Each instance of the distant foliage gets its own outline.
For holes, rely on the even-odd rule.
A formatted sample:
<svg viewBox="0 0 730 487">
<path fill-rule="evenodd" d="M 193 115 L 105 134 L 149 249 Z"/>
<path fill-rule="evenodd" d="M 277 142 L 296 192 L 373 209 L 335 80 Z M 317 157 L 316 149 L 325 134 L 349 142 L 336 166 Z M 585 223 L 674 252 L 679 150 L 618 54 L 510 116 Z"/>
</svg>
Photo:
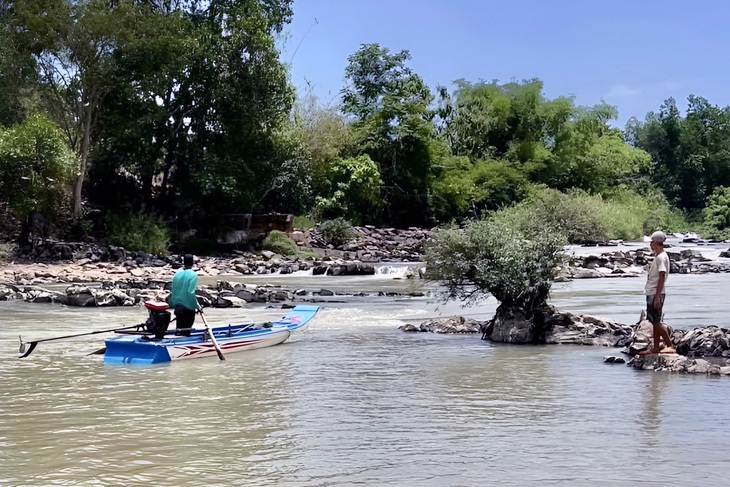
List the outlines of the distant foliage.
<svg viewBox="0 0 730 487">
<path fill-rule="evenodd" d="M 11 255 L 12 251 L 12 246 L 9 244 L 0 242 L 0 265 L 4 264 L 8 261 L 8 256 Z"/>
<path fill-rule="evenodd" d="M 286 233 L 278 230 L 272 230 L 265 238 L 262 244 L 262 248 L 284 256 L 292 256 L 298 254 L 298 248 L 296 244 Z"/>
<path fill-rule="evenodd" d="M 703 236 L 714 239 L 723 240 L 730 238 L 730 187 L 718 186 L 710 196 L 707 201 L 707 205 L 703 212 L 703 223 L 704 229 Z"/>
<path fill-rule="evenodd" d="M 350 222 L 342 218 L 335 218 L 337 219 L 321 222 L 319 227 L 323 237 L 326 242 L 335 246 L 343 245 L 351 240 L 354 236 L 354 231 Z"/>
<path fill-rule="evenodd" d="M 382 184 L 378 167 L 367 154 L 356 157 L 337 160 L 330 169 L 330 177 L 331 191 L 327 197 L 317 196 L 315 210 L 317 214 L 324 218 L 333 218 L 342 217 L 362 224 L 361 218 L 365 215 L 371 216 L 378 213 L 380 208 L 380 188 Z"/>
<path fill-rule="evenodd" d="M 552 189 L 542 187 L 533 189 L 532 195 L 522 203 L 498 212 L 496 218 L 512 221 L 519 226 L 529 225 L 534 218 L 547 222 L 554 228 L 564 234 L 567 241 L 571 243 L 589 243 L 604 242 L 611 239 L 637 240 L 659 228 L 670 230 L 685 230 L 687 225 L 680 213 L 671 210 L 666 201 L 660 195 L 654 194 L 643 196 L 626 187 L 613 189 L 604 195 L 592 194 L 578 190 L 571 190 L 565 193 Z"/>
<path fill-rule="evenodd" d="M 163 223 L 150 216 L 125 214 L 127 215 L 110 215 L 107 220 L 109 231 L 108 240 L 110 244 L 123 247 L 128 250 L 143 251 L 155 255 L 167 255 L 170 238 L 169 230 Z"/>
<path fill-rule="evenodd" d="M 534 226 L 534 221 L 543 221 L 552 228 L 562 234 L 567 242 L 578 243 L 606 241 L 609 237 L 608 228 L 602 218 L 601 209 L 603 202 L 601 196 L 592 196 L 582 192 L 574 191 L 567 194 L 553 189 L 541 188 L 536 190 L 530 198 L 521 204 L 497 213 L 496 218 L 508 222 L 525 232 Z"/>
<path fill-rule="evenodd" d="M 0 127 L 0 198 L 8 202 L 16 217 L 22 222 L 30 212 L 37 211 L 49 218 L 57 215 L 69 193 L 70 184 L 74 177 L 76 162 L 74 154 L 66 145 L 65 137 L 59 128 L 50 120 L 40 115 L 33 115 L 22 123 L 5 130 Z"/>
<path fill-rule="evenodd" d="M 295 215 L 293 221 L 293 227 L 296 229 L 306 230 L 312 228 L 316 225 L 316 221 L 312 217 L 308 215 Z"/>
<path fill-rule="evenodd" d="M 480 215 L 485 211 L 492 211 L 521 201 L 528 193 L 528 180 L 521 171 L 501 161 L 484 161 L 480 160 L 473 163 L 466 157 L 451 157 L 445 163 L 442 169 L 435 179 L 433 185 L 434 204 L 437 217 L 441 220 L 447 220 L 454 217 L 463 217 L 470 214 L 474 216 Z"/>
</svg>

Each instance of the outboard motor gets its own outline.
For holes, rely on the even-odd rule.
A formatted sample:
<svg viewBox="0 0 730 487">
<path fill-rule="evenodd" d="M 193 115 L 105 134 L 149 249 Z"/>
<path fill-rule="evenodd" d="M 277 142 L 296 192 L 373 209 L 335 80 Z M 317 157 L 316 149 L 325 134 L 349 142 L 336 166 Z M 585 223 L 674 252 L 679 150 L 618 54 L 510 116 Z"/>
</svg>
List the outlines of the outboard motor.
<svg viewBox="0 0 730 487">
<path fill-rule="evenodd" d="M 166 302 L 154 301 L 148 301 L 143 304 L 149 310 L 149 316 L 147 320 L 144 324 L 146 331 L 154 334 L 154 338 L 158 340 L 164 338 L 171 320 L 171 314 L 166 310 L 170 307 Z"/>
</svg>

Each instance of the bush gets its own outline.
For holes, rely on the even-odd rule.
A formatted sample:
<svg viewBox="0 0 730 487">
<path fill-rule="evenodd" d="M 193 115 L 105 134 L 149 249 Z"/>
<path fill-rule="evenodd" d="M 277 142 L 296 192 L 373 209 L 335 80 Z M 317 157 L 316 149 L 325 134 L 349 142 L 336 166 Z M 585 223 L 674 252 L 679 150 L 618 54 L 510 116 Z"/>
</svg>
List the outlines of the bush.
<svg viewBox="0 0 730 487">
<path fill-rule="evenodd" d="M 342 218 L 336 218 L 336 219 L 323 222 L 319 225 L 319 227 L 325 242 L 334 246 L 340 246 L 350 241 L 354 237 L 354 233 L 351 223 Z"/>
<path fill-rule="evenodd" d="M 470 222 L 462 229 L 453 226 L 435 231 L 433 244 L 427 248 L 425 259 L 427 264 L 426 278 L 440 282 L 446 286 L 449 298 L 463 300 L 468 304 L 475 303 L 491 294 L 501 303 L 510 307 L 514 306 L 531 311 L 546 303 L 557 266 L 563 261 L 562 251 L 565 240 L 562 232 L 533 213 L 519 221 L 493 217 Z"/>
<path fill-rule="evenodd" d="M 567 241 L 573 243 L 593 242 L 604 241 L 610 236 L 601 213 L 601 207 L 602 201 L 600 196 L 592 196 L 580 191 L 574 191 L 569 194 L 562 193 L 558 190 L 543 188 L 535 188 L 530 198 L 521 204 L 496 212 L 495 218 L 510 224 L 525 234 L 530 228 L 534 228 L 534 221 L 542 221 L 552 228 L 562 233 Z"/>
<path fill-rule="evenodd" d="M 527 194 L 528 185 L 525 176 L 518 170 L 500 161 L 485 161 L 479 160 L 473 163 L 466 157 L 451 157 L 445 161 L 444 168 L 433 183 L 433 188 L 436 211 L 438 218 L 447 218 L 452 215 L 463 216 L 471 213 L 479 216 L 482 212 L 497 209 L 522 200 Z"/>
<path fill-rule="evenodd" d="M 113 245 L 117 245 L 129 250 L 143 251 L 155 255 L 167 255 L 170 236 L 168 228 L 152 216 L 138 215 L 110 215 L 107 220 L 109 229 L 108 242 Z"/>
<path fill-rule="evenodd" d="M 0 199 L 7 202 L 17 218 L 23 222 L 31 212 L 38 212 L 53 220 L 66 201 L 68 187 L 75 177 L 76 166 L 77 162 L 74 154 L 68 147 L 64 134 L 57 125 L 45 117 L 38 115 L 33 115 L 20 124 L 5 130 L 0 127 Z"/>
<path fill-rule="evenodd" d="M 315 201 L 315 210 L 318 215 L 324 218 L 348 218 L 358 222 L 362 216 L 377 214 L 381 206 L 380 189 L 382 181 L 378 165 L 370 159 L 369 155 L 362 155 L 354 158 L 341 159 L 333 163 L 329 175 L 331 187 L 326 196 L 316 196 Z"/>
<path fill-rule="evenodd" d="M 7 243 L 4 243 L 0 242 L 0 264 L 4 264 L 7 262 L 8 258 L 12 253 L 13 249 L 11 244 Z"/>
<path fill-rule="evenodd" d="M 730 238 L 730 187 L 717 186 L 707 201 L 707 205 L 702 213 L 703 236 L 714 239 L 723 240 Z"/>
<path fill-rule="evenodd" d="M 296 229 L 300 229 L 305 230 L 313 228 L 317 224 L 310 216 L 306 215 L 300 215 L 298 216 L 294 216 L 293 223 L 293 227 Z"/>
<path fill-rule="evenodd" d="M 263 241 L 262 246 L 264 250 L 268 250 L 284 256 L 288 256 L 297 255 L 299 252 L 297 245 L 286 233 L 278 230 L 272 230 Z"/>
<path fill-rule="evenodd" d="M 659 191 L 654 189 L 646 191 L 641 194 L 632 189 L 625 187 L 618 187 L 606 193 L 604 198 L 605 202 L 604 215 L 610 238 L 620 238 L 626 240 L 634 240 L 639 239 L 644 235 L 649 235 L 658 229 L 662 229 L 666 231 L 687 231 L 689 226 L 685 218 L 678 210 L 671 208 L 663 194 Z"/>
<path fill-rule="evenodd" d="M 542 187 L 535 187 L 530 198 L 521 204 L 497 212 L 495 217 L 514 222 L 519 227 L 523 221 L 535 218 L 547 222 L 553 227 L 562 232 L 570 243 L 587 243 L 602 242 L 612 239 L 637 240 L 659 228 L 669 231 L 686 230 L 688 225 L 682 216 L 675 210 L 671 210 L 665 199 L 659 195 L 651 194 L 643 196 L 628 187 L 616 188 L 603 195 L 593 195 L 581 190 L 571 190 L 566 193 Z"/>
</svg>

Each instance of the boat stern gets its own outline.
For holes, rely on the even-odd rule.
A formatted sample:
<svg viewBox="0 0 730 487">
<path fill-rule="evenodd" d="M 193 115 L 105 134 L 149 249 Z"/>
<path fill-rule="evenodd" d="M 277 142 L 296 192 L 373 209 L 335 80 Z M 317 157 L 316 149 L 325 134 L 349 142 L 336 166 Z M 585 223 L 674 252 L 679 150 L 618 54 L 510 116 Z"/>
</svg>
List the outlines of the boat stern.
<svg viewBox="0 0 730 487">
<path fill-rule="evenodd" d="M 160 346 L 151 341 L 147 342 L 141 341 L 138 337 L 128 336 L 119 336 L 105 340 L 106 350 L 104 356 L 104 364 L 130 364 L 149 365 L 158 363 L 171 362 L 170 354 L 165 346 Z"/>
</svg>

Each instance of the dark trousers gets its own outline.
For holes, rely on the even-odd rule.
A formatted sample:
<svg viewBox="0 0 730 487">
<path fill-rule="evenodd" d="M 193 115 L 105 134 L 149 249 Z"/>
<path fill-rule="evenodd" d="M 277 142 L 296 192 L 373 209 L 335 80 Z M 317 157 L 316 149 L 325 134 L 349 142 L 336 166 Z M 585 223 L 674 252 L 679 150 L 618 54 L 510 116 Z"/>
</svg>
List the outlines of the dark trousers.
<svg viewBox="0 0 730 487">
<path fill-rule="evenodd" d="M 179 332 L 180 335 L 186 336 L 190 336 L 190 332 L 189 328 L 192 328 L 195 320 L 195 311 L 178 304 L 174 307 L 174 312 L 176 319 L 176 327 L 178 330 L 187 328 L 188 330 Z"/>
</svg>

